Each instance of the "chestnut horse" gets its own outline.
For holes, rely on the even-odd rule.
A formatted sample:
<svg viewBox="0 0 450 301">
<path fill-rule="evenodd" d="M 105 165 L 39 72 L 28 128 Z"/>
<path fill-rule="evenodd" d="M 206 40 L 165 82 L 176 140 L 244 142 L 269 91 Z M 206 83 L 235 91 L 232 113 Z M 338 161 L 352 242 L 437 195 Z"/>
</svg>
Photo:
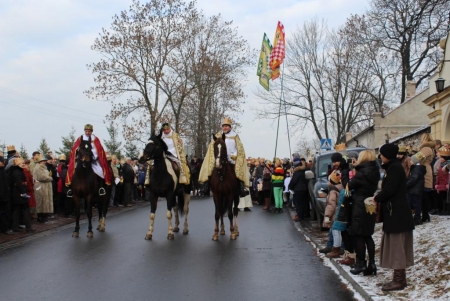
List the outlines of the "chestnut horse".
<svg viewBox="0 0 450 301">
<path fill-rule="evenodd" d="M 174 236 L 173 232 L 178 232 L 179 220 L 178 213 L 184 216 L 184 225 L 183 234 L 189 234 L 187 219 L 189 211 L 190 193 L 190 185 L 179 184 L 180 168 L 177 163 L 169 160 L 166 156 L 168 149 L 166 144 L 161 138 L 162 131 L 158 136 L 154 135 L 150 138 L 143 152 L 143 156 L 139 159 L 141 163 L 145 162 L 149 160 L 153 160 L 153 165 L 147 168 L 151 168 L 150 174 L 149 191 L 149 199 L 151 207 L 150 220 L 150 224 L 145 237 L 146 240 L 151 240 L 153 235 L 155 215 L 157 207 L 158 197 L 164 197 L 167 201 L 167 210 L 166 215 L 168 222 L 168 232 L 167 239 L 173 240 Z M 172 227 L 172 208 L 175 213 L 175 228 Z"/>
<path fill-rule="evenodd" d="M 232 164 L 228 160 L 227 150 L 225 142 L 225 135 L 223 134 L 221 138 L 217 138 L 213 133 L 214 142 L 213 147 L 214 151 L 215 165 L 210 178 L 210 189 L 212 192 L 215 205 L 215 224 L 214 233 L 212 240 L 217 241 L 219 237 L 219 226 L 218 222 L 220 217 L 221 225 L 220 235 L 225 235 L 223 216 L 227 213 L 230 221 L 230 239 L 235 240 L 239 234 L 237 217 L 239 211 L 238 207 L 239 201 L 239 192 L 237 189 L 237 178 Z"/>
<path fill-rule="evenodd" d="M 111 190 L 111 185 L 105 185 L 106 195 L 99 195 L 99 183 L 103 180 L 93 171 L 92 166 L 93 157 L 91 140 L 85 141 L 81 138 L 81 143 L 76 155 L 76 165 L 72 181 L 73 200 L 74 202 L 76 213 L 76 225 L 72 237 L 79 237 L 79 225 L 80 215 L 81 199 L 84 198 L 85 202 L 85 209 L 88 219 L 88 228 L 87 237 L 93 237 L 92 226 L 92 211 L 93 203 L 96 202 L 99 216 L 99 224 L 97 228 L 100 232 L 104 232 L 106 224 L 106 217 Z"/>
</svg>

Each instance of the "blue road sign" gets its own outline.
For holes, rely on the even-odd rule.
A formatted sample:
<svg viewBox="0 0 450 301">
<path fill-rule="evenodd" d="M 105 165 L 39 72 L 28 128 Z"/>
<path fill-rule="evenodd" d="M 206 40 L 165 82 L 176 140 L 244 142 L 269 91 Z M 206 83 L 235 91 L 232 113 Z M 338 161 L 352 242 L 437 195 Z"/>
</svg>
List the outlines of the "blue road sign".
<svg viewBox="0 0 450 301">
<path fill-rule="evenodd" d="M 332 149 L 332 140 L 327 138 L 323 139 L 321 139 L 321 147 L 320 147 L 321 149 L 330 150 Z"/>
</svg>

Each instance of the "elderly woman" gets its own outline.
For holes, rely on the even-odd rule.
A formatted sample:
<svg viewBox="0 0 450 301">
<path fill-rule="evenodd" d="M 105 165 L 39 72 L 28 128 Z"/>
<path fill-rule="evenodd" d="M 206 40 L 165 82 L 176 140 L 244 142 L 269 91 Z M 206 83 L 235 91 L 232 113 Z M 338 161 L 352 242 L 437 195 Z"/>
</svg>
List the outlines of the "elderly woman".
<svg viewBox="0 0 450 301">
<path fill-rule="evenodd" d="M 38 216 L 37 222 L 43 223 L 47 221 L 47 215 L 53 213 L 53 196 L 52 185 L 53 179 L 50 175 L 46 165 L 47 161 L 41 154 L 33 171 L 34 186 L 34 190 L 36 199 L 36 212 Z"/>
<path fill-rule="evenodd" d="M 380 266 L 384 268 L 389 268 L 394 269 L 393 277 L 392 281 L 387 283 L 382 286 L 383 291 L 403 290 L 407 286 L 405 269 L 410 266 L 414 265 L 413 244 L 413 237 L 414 223 L 410 208 L 406 196 L 406 175 L 401 163 L 397 158 L 398 146 L 393 144 L 384 144 L 380 149 L 382 164 L 385 174 L 382 184 L 381 190 L 373 199 L 381 205 L 383 220 L 383 235 L 381 239 Z"/>
</svg>

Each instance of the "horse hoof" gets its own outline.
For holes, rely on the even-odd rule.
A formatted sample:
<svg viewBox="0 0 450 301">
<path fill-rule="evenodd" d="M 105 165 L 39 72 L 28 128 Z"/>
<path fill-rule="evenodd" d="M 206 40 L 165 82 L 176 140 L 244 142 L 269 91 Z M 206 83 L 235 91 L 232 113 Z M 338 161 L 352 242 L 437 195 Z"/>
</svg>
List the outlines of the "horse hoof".
<svg viewBox="0 0 450 301">
<path fill-rule="evenodd" d="M 152 234 L 146 234 L 145 239 L 146 240 L 152 240 Z"/>
<path fill-rule="evenodd" d="M 77 238 L 79 237 L 79 232 L 73 232 L 72 235 L 72 237 Z"/>
<path fill-rule="evenodd" d="M 231 235 L 230 238 L 232 240 L 236 240 L 236 235 Z"/>
<path fill-rule="evenodd" d="M 216 235 L 215 234 L 212 238 L 213 241 L 218 241 L 218 236 Z"/>
<path fill-rule="evenodd" d="M 239 231 L 236 231 L 234 232 L 235 236 L 239 236 Z"/>
<path fill-rule="evenodd" d="M 221 235 L 225 235 L 225 231 L 221 231 L 220 234 Z"/>
<path fill-rule="evenodd" d="M 173 232 L 178 233 L 179 232 L 179 228 L 177 227 L 176 226 L 173 230 Z"/>
<path fill-rule="evenodd" d="M 185 229 L 183 231 L 184 236 L 185 234 L 186 236 L 189 232 L 189 230 Z"/>
<path fill-rule="evenodd" d="M 102 226 L 99 230 L 99 232 L 105 232 L 105 228 L 103 227 Z"/>
<path fill-rule="evenodd" d="M 87 236 L 88 238 L 92 238 L 93 236 L 93 232 L 87 232 Z"/>
<path fill-rule="evenodd" d="M 96 230 L 100 230 L 100 225 L 98 225 L 96 229 Z"/>
<path fill-rule="evenodd" d="M 167 239 L 170 240 L 174 240 L 174 234 L 168 234 Z"/>
</svg>

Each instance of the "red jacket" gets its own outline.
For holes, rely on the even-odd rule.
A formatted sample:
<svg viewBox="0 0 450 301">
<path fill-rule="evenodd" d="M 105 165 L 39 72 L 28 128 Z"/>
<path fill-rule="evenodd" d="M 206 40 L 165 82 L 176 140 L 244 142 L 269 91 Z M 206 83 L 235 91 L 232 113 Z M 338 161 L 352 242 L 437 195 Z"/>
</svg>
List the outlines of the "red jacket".
<svg viewBox="0 0 450 301">
<path fill-rule="evenodd" d="M 29 207 L 36 207 L 36 201 L 34 193 L 34 183 L 33 178 L 30 172 L 27 168 L 24 168 L 23 170 L 25 175 L 27 184 L 27 188 L 26 190 L 28 195 L 30 195 L 29 202 Z"/>
<path fill-rule="evenodd" d="M 438 193 L 442 191 L 447 191 L 447 185 L 449 184 L 449 180 L 450 174 L 442 169 L 442 167 L 440 167 L 437 174 L 435 186 L 436 190 Z"/>
</svg>

